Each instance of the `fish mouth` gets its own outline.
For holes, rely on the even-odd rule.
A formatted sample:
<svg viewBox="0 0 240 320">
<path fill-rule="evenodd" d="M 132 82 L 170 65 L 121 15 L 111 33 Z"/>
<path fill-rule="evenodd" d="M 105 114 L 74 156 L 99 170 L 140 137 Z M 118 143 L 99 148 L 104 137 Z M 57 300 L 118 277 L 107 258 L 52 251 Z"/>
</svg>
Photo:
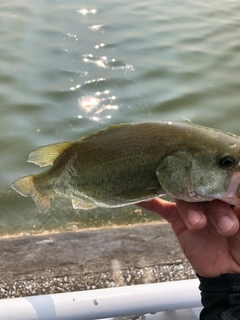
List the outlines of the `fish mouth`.
<svg viewBox="0 0 240 320">
<path fill-rule="evenodd" d="M 228 187 L 226 191 L 221 199 L 222 200 L 230 204 L 235 205 L 240 205 L 240 172 L 237 172 L 233 174 L 230 180 Z"/>
</svg>

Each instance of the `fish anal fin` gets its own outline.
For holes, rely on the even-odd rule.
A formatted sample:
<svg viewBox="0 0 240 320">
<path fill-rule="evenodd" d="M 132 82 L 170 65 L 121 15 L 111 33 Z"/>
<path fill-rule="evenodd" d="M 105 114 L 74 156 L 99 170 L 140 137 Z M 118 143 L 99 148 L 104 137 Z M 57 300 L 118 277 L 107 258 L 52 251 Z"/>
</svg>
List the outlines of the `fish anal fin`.
<svg viewBox="0 0 240 320">
<path fill-rule="evenodd" d="M 40 213 L 44 213 L 48 211 L 52 204 L 54 197 L 50 197 L 41 193 L 36 187 L 34 183 L 33 175 L 29 175 L 29 176 L 24 177 L 17 180 L 11 185 L 12 189 L 13 189 L 23 196 L 26 197 L 32 197 L 32 198 L 36 204 Z"/>
<path fill-rule="evenodd" d="M 57 157 L 64 151 L 71 146 L 74 142 L 65 142 L 61 143 L 53 144 L 41 147 L 35 150 L 29 154 L 28 162 L 30 162 L 40 166 L 41 167 L 52 165 Z"/>
<path fill-rule="evenodd" d="M 88 202 L 87 202 L 83 200 L 72 199 L 72 204 L 74 209 L 78 209 L 87 210 L 97 207 L 96 206 L 94 203 Z"/>
</svg>

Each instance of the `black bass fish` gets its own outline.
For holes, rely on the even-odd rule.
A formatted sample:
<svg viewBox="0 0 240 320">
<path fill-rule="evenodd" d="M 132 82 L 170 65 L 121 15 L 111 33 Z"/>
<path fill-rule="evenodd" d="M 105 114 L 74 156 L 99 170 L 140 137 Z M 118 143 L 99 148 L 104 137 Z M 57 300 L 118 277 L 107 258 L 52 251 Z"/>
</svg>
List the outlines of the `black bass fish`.
<svg viewBox="0 0 240 320">
<path fill-rule="evenodd" d="M 75 209 L 90 209 L 96 207 L 119 207 L 162 196 L 166 194 L 176 198 L 192 202 L 209 201 L 216 199 L 220 199 L 230 204 L 240 205 L 240 138 L 234 134 L 222 132 L 218 130 L 188 123 L 166 122 L 145 122 L 147 123 L 124 124 L 113 126 L 72 142 L 66 142 L 49 145 L 38 148 L 29 155 L 28 161 L 36 164 L 42 167 L 51 165 L 49 169 L 39 174 L 26 176 L 14 182 L 11 187 L 25 197 L 32 197 L 40 212 L 45 212 L 50 208 L 54 197 L 61 197 L 70 198 Z"/>
</svg>

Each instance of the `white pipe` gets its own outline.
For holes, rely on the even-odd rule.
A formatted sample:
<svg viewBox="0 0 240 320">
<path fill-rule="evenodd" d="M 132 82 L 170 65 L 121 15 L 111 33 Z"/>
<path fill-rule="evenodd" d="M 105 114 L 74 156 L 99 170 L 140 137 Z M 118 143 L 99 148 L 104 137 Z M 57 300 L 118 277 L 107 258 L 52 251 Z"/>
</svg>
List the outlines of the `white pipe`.
<svg viewBox="0 0 240 320">
<path fill-rule="evenodd" d="M 139 285 L 123 287 L 85 291 L 55 294 L 0 300 L 0 320 L 85 320 L 115 317 L 120 316 L 148 314 L 166 310 L 173 310 L 197 307 L 201 306 L 200 297 L 200 293 L 198 289 L 199 281 L 195 279 L 193 280 L 188 280 L 151 284 Z"/>
</svg>

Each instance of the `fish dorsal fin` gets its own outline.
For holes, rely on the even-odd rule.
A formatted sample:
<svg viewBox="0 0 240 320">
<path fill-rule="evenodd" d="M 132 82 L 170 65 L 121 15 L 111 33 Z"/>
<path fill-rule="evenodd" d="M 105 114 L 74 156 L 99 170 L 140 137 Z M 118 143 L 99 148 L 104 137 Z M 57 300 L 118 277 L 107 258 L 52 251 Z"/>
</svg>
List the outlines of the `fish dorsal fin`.
<svg viewBox="0 0 240 320">
<path fill-rule="evenodd" d="M 74 142 L 65 142 L 61 143 L 53 144 L 41 147 L 35 150 L 29 154 L 28 162 L 30 162 L 40 166 L 41 167 L 52 165 L 57 157 L 65 150 L 69 148 Z"/>
<path fill-rule="evenodd" d="M 129 126 L 132 124 L 123 123 L 119 123 L 121 124 L 113 125 L 112 125 L 108 127 L 95 132 L 90 134 L 90 135 L 82 137 L 81 140 L 85 140 L 93 138 L 98 136 L 104 133 L 110 132 L 114 130 Z"/>
</svg>

